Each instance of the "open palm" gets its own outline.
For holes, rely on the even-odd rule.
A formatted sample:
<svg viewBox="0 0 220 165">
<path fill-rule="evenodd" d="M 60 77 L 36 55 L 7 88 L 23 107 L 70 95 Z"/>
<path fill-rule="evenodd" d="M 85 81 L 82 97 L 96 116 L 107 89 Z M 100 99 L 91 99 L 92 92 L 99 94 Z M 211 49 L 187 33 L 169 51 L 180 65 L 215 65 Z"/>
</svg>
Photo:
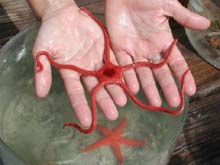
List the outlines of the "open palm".
<svg viewBox="0 0 220 165">
<path fill-rule="evenodd" d="M 91 70 L 97 70 L 102 65 L 103 61 L 104 39 L 103 34 L 99 26 L 87 15 L 78 8 L 74 6 L 68 6 L 43 19 L 34 45 L 33 54 L 35 55 L 40 51 L 44 50 L 50 53 L 57 63 L 75 65 L 84 69 Z M 80 80 L 80 75 L 76 72 L 62 69 L 59 70 L 64 81 L 65 87 L 71 104 L 81 124 L 87 127 L 91 124 L 91 113 L 85 96 L 83 87 Z M 107 87 L 108 92 L 104 89 L 100 90 L 96 96 L 96 100 L 100 108 L 109 119 L 116 119 L 118 114 L 115 103 L 120 106 L 124 105 L 126 102 L 126 97 L 121 89 L 116 86 L 112 85 Z M 48 94 L 52 82 L 51 71 L 51 66 L 48 60 L 44 55 L 39 59 L 43 65 L 43 72 L 35 72 L 36 88 L 36 92 L 39 97 L 44 97 Z M 98 82 L 96 78 L 92 77 L 84 77 L 83 81 L 88 91 L 92 90 Z M 114 103 L 111 98 L 116 102 Z"/>
<path fill-rule="evenodd" d="M 173 41 L 173 36 L 169 25 L 169 21 L 168 17 L 172 17 L 180 23 L 185 26 L 196 29 L 203 29 L 208 28 L 210 22 L 205 18 L 191 12 L 185 8 L 176 0 L 124 0 L 118 1 L 106 0 L 106 16 L 107 26 L 111 40 L 113 50 L 117 57 L 118 62 L 122 65 L 139 61 L 148 61 L 152 59 L 156 56 L 162 56 Z M 144 92 L 150 103 L 155 106 L 161 106 L 161 99 L 155 83 L 158 82 L 161 87 L 166 99 L 171 106 L 178 106 L 180 102 L 177 86 L 176 85 L 172 73 L 180 80 L 184 72 L 187 68 L 187 65 L 182 55 L 177 47 L 175 47 L 168 61 L 168 64 L 158 69 L 140 68 L 136 70 L 139 79 Z M 126 72 L 125 78 L 131 90 L 135 93 L 139 90 L 138 80 L 134 71 Z M 194 94 L 196 89 L 192 75 L 191 73 L 187 75 L 185 82 L 185 92 L 189 95 Z"/>
</svg>

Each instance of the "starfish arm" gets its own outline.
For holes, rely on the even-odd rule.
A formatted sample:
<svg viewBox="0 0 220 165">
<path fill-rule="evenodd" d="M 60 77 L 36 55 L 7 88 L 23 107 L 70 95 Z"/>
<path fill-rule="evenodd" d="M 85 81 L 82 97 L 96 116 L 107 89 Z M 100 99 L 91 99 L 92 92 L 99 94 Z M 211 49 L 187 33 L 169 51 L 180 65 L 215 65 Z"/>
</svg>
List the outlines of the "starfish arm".
<svg viewBox="0 0 220 165">
<path fill-rule="evenodd" d="M 118 141 L 119 143 L 131 146 L 141 146 L 145 145 L 145 141 L 143 140 L 127 139 L 129 138 L 127 138 L 122 137 L 118 139 Z"/>
<path fill-rule="evenodd" d="M 117 143 L 112 143 L 111 146 L 113 150 L 114 154 L 119 162 L 120 164 L 121 165 L 123 164 L 123 157 L 120 147 Z"/>
<path fill-rule="evenodd" d="M 110 139 L 108 138 L 104 138 L 100 140 L 99 140 L 96 142 L 90 145 L 83 149 L 84 152 L 88 152 L 96 149 L 103 146 L 108 145 L 112 143 Z"/>
<path fill-rule="evenodd" d="M 105 136 L 110 136 L 113 132 L 106 127 L 102 125 L 97 125 L 97 129 Z"/>
<path fill-rule="evenodd" d="M 116 127 L 115 127 L 113 131 L 112 131 L 104 126 L 102 125 L 97 125 L 97 129 L 105 136 L 109 136 L 113 134 L 116 135 L 120 135 L 122 131 L 125 127 L 127 123 L 127 119 L 125 117 L 120 124 Z"/>
<path fill-rule="evenodd" d="M 124 117 L 120 124 L 116 127 L 115 127 L 113 131 L 115 133 L 113 134 L 117 134 L 120 135 L 122 131 L 125 127 L 127 124 L 127 119 L 125 118 Z"/>
</svg>

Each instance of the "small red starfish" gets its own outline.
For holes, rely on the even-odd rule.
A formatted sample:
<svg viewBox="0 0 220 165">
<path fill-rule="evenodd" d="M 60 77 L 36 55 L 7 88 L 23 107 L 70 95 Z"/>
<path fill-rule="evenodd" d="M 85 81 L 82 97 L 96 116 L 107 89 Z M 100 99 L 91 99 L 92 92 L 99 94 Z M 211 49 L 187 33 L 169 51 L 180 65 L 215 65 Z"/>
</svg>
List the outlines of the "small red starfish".
<svg viewBox="0 0 220 165">
<path fill-rule="evenodd" d="M 101 147 L 105 145 L 111 145 L 112 148 L 116 157 L 121 165 L 123 164 L 123 156 L 120 148 L 120 144 L 123 144 L 131 146 L 142 146 L 146 143 L 144 142 L 146 141 L 140 140 L 129 139 L 121 136 L 122 131 L 125 127 L 127 123 L 127 122 L 126 118 L 124 118 L 121 123 L 112 130 L 109 129 L 102 125 L 97 125 L 97 128 L 105 137 L 86 147 L 83 151 L 86 152 L 93 150 L 99 147 Z"/>
</svg>

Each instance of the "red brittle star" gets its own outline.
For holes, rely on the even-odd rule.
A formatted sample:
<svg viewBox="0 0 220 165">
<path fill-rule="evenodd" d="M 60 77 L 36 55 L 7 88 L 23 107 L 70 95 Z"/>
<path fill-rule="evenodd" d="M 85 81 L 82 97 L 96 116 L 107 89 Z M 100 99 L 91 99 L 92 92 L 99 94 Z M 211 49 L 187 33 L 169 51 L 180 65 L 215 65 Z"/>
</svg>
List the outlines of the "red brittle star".
<svg viewBox="0 0 220 165">
<path fill-rule="evenodd" d="M 125 138 L 126 137 L 121 136 L 122 132 L 122 131 L 125 127 L 127 123 L 127 119 L 125 118 L 124 118 L 121 123 L 112 130 L 109 129 L 101 125 L 97 125 L 97 129 L 101 132 L 101 134 L 105 136 L 105 137 L 90 145 L 86 147 L 83 151 L 87 152 L 106 145 L 111 145 L 115 155 L 121 165 L 123 162 L 123 156 L 121 152 L 120 145 L 122 144 L 132 146 L 143 146 L 145 143 L 145 141 L 141 140 L 137 140 Z"/>
<path fill-rule="evenodd" d="M 177 115 L 183 112 L 184 108 L 185 101 L 184 96 L 184 82 L 187 72 L 188 74 L 189 69 L 186 70 L 183 75 L 181 81 L 181 85 L 180 97 L 181 101 L 180 106 L 178 110 L 171 110 L 166 108 L 160 107 L 151 106 L 146 104 L 142 102 L 131 92 L 126 84 L 123 79 L 123 73 L 127 70 L 131 69 L 135 69 L 139 67 L 144 67 L 157 68 L 161 67 L 166 64 L 171 53 L 173 49 L 177 42 L 175 39 L 168 49 L 165 56 L 163 61 L 157 64 L 148 62 L 139 62 L 126 65 L 122 66 L 114 65 L 110 60 L 110 41 L 107 30 L 102 23 L 85 8 L 80 9 L 89 16 L 99 25 L 102 30 L 104 37 L 105 41 L 104 46 L 104 54 L 103 61 L 104 65 L 99 69 L 95 71 L 86 70 L 78 67 L 74 65 L 66 64 L 62 64 L 56 63 L 50 54 L 46 51 L 41 51 L 37 53 L 36 58 L 36 64 L 38 72 L 43 70 L 43 66 L 39 59 L 41 55 L 42 56 L 46 56 L 52 65 L 57 69 L 65 69 L 72 70 L 78 72 L 82 76 L 95 76 L 99 81 L 99 85 L 95 86 L 91 93 L 91 106 L 92 122 L 89 128 L 83 128 L 79 125 L 73 122 L 65 123 L 63 127 L 70 126 L 77 128 L 80 132 L 88 134 L 92 132 L 96 128 L 97 120 L 96 108 L 97 108 L 95 97 L 97 93 L 100 89 L 106 85 L 111 84 L 115 84 L 120 86 L 136 104 L 146 110 L 156 111 L 161 112 Z"/>
</svg>

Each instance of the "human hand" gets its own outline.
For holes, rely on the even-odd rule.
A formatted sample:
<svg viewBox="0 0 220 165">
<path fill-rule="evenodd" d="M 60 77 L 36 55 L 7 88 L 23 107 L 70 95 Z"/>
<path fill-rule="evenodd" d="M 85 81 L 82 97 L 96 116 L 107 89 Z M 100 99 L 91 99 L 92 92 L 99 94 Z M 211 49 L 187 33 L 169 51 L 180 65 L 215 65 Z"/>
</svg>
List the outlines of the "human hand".
<svg viewBox="0 0 220 165">
<path fill-rule="evenodd" d="M 107 27 L 111 40 L 113 50 L 117 57 L 118 62 L 122 65 L 134 62 L 143 61 L 150 61 L 165 53 L 167 49 L 174 39 L 169 25 L 169 17 L 173 17 L 177 21 L 184 26 L 195 29 L 205 29 L 209 27 L 210 21 L 203 17 L 191 12 L 185 8 L 176 0 L 122 0 L 118 1 L 112 0 L 106 0 L 106 17 Z M 155 81 L 158 82 L 162 90 L 167 101 L 171 106 L 175 107 L 180 104 L 180 99 L 177 88 L 172 74 L 173 72 L 179 81 L 184 72 L 188 67 L 187 64 L 178 48 L 176 46 L 168 60 L 168 64 L 158 69 L 142 68 L 135 69 L 144 92 L 151 105 L 157 106 L 161 106 L 161 99 Z M 134 71 L 129 71 L 125 76 L 126 81 L 131 90 L 135 93 L 139 90 L 138 80 L 137 79 Z M 185 82 L 185 92 L 189 95 L 193 95 L 196 90 L 195 83 L 192 74 L 188 72 Z"/>
<path fill-rule="evenodd" d="M 89 16 L 84 13 L 71 1 L 71 3 L 55 10 L 49 10 L 53 12 L 43 12 L 46 13 L 42 18 L 42 22 L 34 45 L 33 52 L 34 56 L 41 51 L 47 51 L 58 64 L 71 64 L 87 70 L 97 70 L 102 65 L 103 61 L 104 39 L 102 31 L 95 21 L 90 18 Z M 90 126 L 92 118 L 91 119 L 91 114 L 80 79 L 80 74 L 72 70 L 60 69 L 59 71 L 63 80 L 71 105 L 75 112 L 81 124 L 86 127 Z M 126 97 L 121 88 L 115 85 L 108 85 L 106 90 L 102 89 L 97 93 L 96 100 L 98 105 L 108 119 L 113 120 L 117 118 L 118 112 L 115 105 L 123 106 L 127 102 Z M 37 72 L 37 67 L 35 70 L 36 92 L 38 97 L 44 97 L 48 94 L 52 82 L 51 71 L 51 66 L 48 60 L 45 56 L 41 56 L 40 61 L 43 66 L 43 70 L 41 72 Z M 91 77 L 84 77 L 82 81 L 90 93 L 99 81 L 95 78 Z"/>
</svg>

